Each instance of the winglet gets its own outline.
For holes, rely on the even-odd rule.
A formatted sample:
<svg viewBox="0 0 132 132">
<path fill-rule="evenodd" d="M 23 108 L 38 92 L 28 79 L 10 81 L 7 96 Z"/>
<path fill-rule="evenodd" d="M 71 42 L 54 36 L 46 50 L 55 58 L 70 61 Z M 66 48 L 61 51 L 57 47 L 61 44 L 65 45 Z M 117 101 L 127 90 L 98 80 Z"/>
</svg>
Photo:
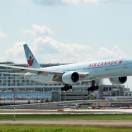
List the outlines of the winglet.
<svg viewBox="0 0 132 132">
<path fill-rule="evenodd" d="M 27 44 L 24 44 L 24 49 L 27 61 L 29 67 L 34 68 L 40 68 L 40 66 L 35 57 L 30 49 Z"/>
</svg>

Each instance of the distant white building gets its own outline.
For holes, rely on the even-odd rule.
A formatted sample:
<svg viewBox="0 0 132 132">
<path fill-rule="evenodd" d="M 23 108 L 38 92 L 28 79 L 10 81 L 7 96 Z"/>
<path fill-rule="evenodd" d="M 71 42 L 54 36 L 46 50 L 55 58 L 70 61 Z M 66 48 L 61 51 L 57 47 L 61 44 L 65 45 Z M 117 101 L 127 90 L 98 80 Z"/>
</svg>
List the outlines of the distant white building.
<svg viewBox="0 0 132 132">
<path fill-rule="evenodd" d="M 93 92 L 88 92 L 88 88 L 89 84 L 87 83 L 78 84 L 73 86 L 73 89 L 68 91 L 69 92 L 62 92 L 61 89 L 63 86 L 63 85 L 58 83 L 50 84 L 44 84 L 32 81 L 25 78 L 23 72 L 22 72 L 19 70 L 12 70 L 14 69 L 0 67 L 0 103 L 2 102 L 3 104 L 2 100 L 11 100 L 15 97 L 16 100 L 26 100 L 31 102 L 34 101 L 51 101 L 70 100 L 82 100 L 82 99 L 86 100 L 88 99 L 90 94 L 92 93 L 93 95 Z M 125 89 L 125 87 L 120 85 L 113 85 L 115 86 L 109 85 L 101 85 L 99 88 L 98 92 L 95 93 L 96 98 L 103 98 L 111 96 L 131 96 L 132 94 L 129 89 Z M 10 62 L 5 62 L 4 64 L 16 65 L 17 66 L 22 66 L 26 67 L 26 65 L 22 64 L 14 64 Z M 42 65 L 42 67 L 48 66 L 52 66 L 49 64 L 45 64 L 47 65 Z M 54 64 L 52 65 L 56 65 L 58 64 Z M 19 76 L 18 74 L 19 72 Z M 21 76 L 20 74 L 21 72 Z"/>
</svg>

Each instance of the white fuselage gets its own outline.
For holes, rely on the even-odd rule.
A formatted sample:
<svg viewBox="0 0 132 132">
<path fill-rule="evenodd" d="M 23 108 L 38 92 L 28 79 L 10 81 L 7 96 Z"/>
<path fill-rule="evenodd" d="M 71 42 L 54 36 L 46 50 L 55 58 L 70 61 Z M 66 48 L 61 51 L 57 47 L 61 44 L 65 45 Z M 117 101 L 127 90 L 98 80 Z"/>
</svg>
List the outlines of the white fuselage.
<svg viewBox="0 0 132 132">
<path fill-rule="evenodd" d="M 43 69 L 47 71 L 58 72 L 63 72 L 63 73 L 71 71 L 78 72 L 88 73 L 84 80 L 94 80 L 106 78 L 120 77 L 125 76 L 132 76 L 132 60 L 122 59 L 119 59 L 115 60 L 99 61 L 96 62 L 84 63 L 73 64 L 63 65 L 49 67 L 43 68 Z M 36 75 L 38 76 L 32 76 L 32 79 L 35 80 L 42 82 L 46 82 L 53 79 L 50 79 L 54 76 L 50 75 L 46 76 L 40 75 Z"/>
</svg>

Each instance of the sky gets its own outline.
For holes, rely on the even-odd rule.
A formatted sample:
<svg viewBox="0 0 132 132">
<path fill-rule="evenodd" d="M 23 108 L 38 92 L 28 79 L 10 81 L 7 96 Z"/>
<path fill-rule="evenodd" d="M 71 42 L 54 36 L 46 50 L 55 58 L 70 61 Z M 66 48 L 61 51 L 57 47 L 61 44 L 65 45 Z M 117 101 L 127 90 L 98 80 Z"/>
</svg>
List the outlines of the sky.
<svg viewBox="0 0 132 132">
<path fill-rule="evenodd" d="M 0 61 L 11 61 L 15 63 L 26 63 L 25 56 L 23 50 L 23 44 L 27 43 L 33 51 L 37 58 L 40 63 L 73 63 L 94 60 L 117 58 L 132 58 L 132 1 L 130 0 L 0 0 Z"/>
</svg>

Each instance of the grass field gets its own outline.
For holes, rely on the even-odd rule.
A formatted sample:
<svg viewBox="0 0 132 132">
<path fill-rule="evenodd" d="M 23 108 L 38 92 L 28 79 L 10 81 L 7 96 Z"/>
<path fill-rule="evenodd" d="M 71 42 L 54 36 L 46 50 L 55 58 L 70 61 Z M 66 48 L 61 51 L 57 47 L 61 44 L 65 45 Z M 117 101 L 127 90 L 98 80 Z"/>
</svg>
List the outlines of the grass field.
<svg viewBox="0 0 132 132">
<path fill-rule="evenodd" d="M 132 128 L 128 128 L 116 127 L 106 127 L 90 126 L 72 126 L 56 125 L 51 125 L 53 126 L 48 125 L 42 126 L 44 125 L 33 125 L 35 126 L 29 125 L 0 125 L 0 132 L 132 132 Z"/>
<path fill-rule="evenodd" d="M 124 127 L 106 127 L 96 126 L 92 126 L 70 125 L 0 125 L 0 132 L 132 132 L 132 128 Z M 30 121 L 31 120 L 63 120 L 67 119 L 78 120 L 80 119 L 85 120 L 132 120 L 132 114 L 118 115 L 85 115 L 87 114 L 81 115 L 71 115 L 67 114 L 61 115 L 57 115 L 53 114 L 55 115 L 16 115 L 16 120 L 25 120 L 25 119 Z M 0 120 L 13 120 L 13 115 L 0 115 Z"/>
<path fill-rule="evenodd" d="M 58 119 L 62 120 L 60 119 L 66 120 L 66 119 L 70 120 L 68 119 L 77 120 L 132 120 L 132 114 L 126 114 L 122 115 L 118 114 L 114 115 L 106 115 L 108 114 L 100 115 L 91 115 L 87 114 L 79 115 L 75 114 L 75 115 L 66 114 L 62 114 L 58 115 L 54 114 L 50 115 L 51 114 L 47 115 L 43 115 L 43 114 L 41 115 L 18 115 L 14 116 L 16 117 L 16 120 L 26 120 L 24 119 L 29 120 L 60 120 Z M 0 115 L 0 120 L 11 120 L 13 119 L 13 115 Z"/>
</svg>

